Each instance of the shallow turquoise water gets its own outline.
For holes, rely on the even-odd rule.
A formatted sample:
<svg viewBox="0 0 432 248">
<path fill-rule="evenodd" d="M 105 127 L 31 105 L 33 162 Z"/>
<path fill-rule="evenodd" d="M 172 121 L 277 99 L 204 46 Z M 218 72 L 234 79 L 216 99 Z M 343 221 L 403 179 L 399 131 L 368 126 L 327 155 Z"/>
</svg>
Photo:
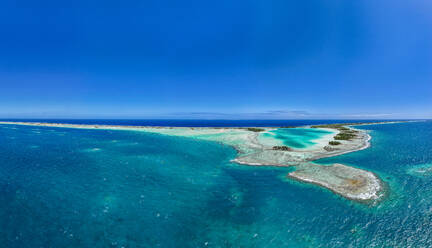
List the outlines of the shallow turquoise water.
<svg viewBox="0 0 432 248">
<path fill-rule="evenodd" d="M 324 136 L 333 133 L 326 130 L 321 129 L 299 128 L 281 128 L 269 132 L 270 134 L 264 133 L 263 136 L 271 136 L 278 139 L 283 141 L 284 145 L 295 148 L 307 148 L 311 146 L 316 144 L 314 141 Z"/>
<path fill-rule="evenodd" d="M 432 247 L 432 176 L 414 176 L 406 173 L 411 167 L 432 163 L 432 122 L 364 126 L 360 128 L 371 130 L 372 147 L 366 150 L 318 161 L 320 163 L 342 162 L 374 171 L 389 183 L 389 196 L 377 206 L 366 206 L 344 199 L 316 186 L 299 183 L 285 178 L 287 169 L 249 167 L 229 163 L 236 153 L 232 148 L 211 142 L 127 131 L 87 130 L 0 125 L 0 244 L 5 247 L 302 247 Z"/>
</svg>

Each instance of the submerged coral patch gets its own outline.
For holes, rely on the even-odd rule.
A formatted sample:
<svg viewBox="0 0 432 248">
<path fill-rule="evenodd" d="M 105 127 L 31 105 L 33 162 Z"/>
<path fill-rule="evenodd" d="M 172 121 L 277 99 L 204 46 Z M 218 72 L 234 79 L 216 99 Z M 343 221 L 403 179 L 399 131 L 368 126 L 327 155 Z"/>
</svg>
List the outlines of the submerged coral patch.
<svg viewBox="0 0 432 248">
<path fill-rule="evenodd" d="M 423 177 L 432 176 L 432 163 L 424 163 L 426 164 L 421 164 L 415 165 L 407 169 L 407 173 L 414 176 Z"/>
</svg>

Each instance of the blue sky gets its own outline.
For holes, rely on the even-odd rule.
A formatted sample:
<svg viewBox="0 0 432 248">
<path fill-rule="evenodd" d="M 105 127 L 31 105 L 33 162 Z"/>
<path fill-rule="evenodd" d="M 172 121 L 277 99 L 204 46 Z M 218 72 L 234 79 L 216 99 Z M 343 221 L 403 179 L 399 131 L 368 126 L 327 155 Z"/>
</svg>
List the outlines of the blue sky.
<svg viewBox="0 0 432 248">
<path fill-rule="evenodd" d="M 230 0 L 210 1 L 195 0 L 177 1 L 163 0 L 129 1 L 94 0 L 58 1 L 51 0 L 31 1 L 17 1 L 7 0 L 0 3 L 0 118 L 180 118 L 256 119 L 405 118 L 432 118 L 432 2 L 428 0 L 334 1 L 314 0 L 302 1 L 272 0 L 234 1 Z"/>
</svg>

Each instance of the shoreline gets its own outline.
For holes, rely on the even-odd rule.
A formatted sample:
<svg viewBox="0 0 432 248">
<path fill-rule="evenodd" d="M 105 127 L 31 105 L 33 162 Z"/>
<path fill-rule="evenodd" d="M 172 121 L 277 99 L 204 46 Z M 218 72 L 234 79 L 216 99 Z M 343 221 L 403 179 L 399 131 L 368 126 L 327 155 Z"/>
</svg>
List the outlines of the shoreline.
<svg viewBox="0 0 432 248">
<path fill-rule="evenodd" d="M 292 174 L 296 171 L 289 173 L 286 177 L 299 182 L 312 184 L 317 185 L 331 191 L 335 194 L 345 198 L 351 200 L 361 203 L 368 204 L 375 203 L 382 200 L 388 193 L 386 190 L 388 187 L 383 180 L 375 180 L 376 189 L 375 193 L 371 195 L 367 195 L 362 199 L 358 197 L 353 197 L 338 190 L 337 190 L 329 184 L 307 178 L 303 179 L 295 174 Z M 347 167 L 365 171 L 369 173 L 372 177 L 379 178 L 377 174 L 373 172 L 363 169 L 352 167 L 337 163 L 332 165 L 346 166 Z"/>
<path fill-rule="evenodd" d="M 267 132 L 278 128 L 259 128 L 263 131 L 252 131 L 247 128 L 238 127 L 234 128 L 218 127 L 214 128 L 196 127 L 162 127 L 84 124 L 74 124 L 27 122 L 0 122 L 0 124 L 34 126 L 67 128 L 141 131 L 165 135 L 186 137 L 219 142 L 233 147 L 237 152 L 237 156 L 231 162 L 252 166 L 263 166 L 296 167 L 295 171 L 289 173 L 287 177 L 326 188 L 335 193 L 349 199 L 361 202 L 375 201 L 383 196 L 384 182 L 374 173 L 366 170 L 340 164 L 325 166 L 312 163 L 317 159 L 336 156 L 365 149 L 370 146 L 371 137 L 366 130 L 352 128 L 352 123 L 339 125 L 348 129 L 356 134 L 355 138 L 347 140 L 341 140 L 339 145 L 329 148 L 329 142 L 335 137 L 342 132 L 336 128 L 319 128 L 333 131 L 316 140 L 316 144 L 304 149 L 290 149 L 285 151 L 277 150 L 268 144 L 260 143 L 259 137 L 261 132 Z M 300 128 L 314 128 L 305 126 Z"/>
<path fill-rule="evenodd" d="M 317 157 L 312 160 L 317 160 L 323 158 L 338 156 L 349 153 L 359 151 L 364 150 L 370 147 L 371 146 L 370 141 L 373 138 L 367 133 L 368 132 L 364 130 L 364 134 L 366 137 L 364 140 L 363 146 L 356 148 L 351 149 L 330 154 Z M 357 128 L 356 130 L 358 130 Z"/>
</svg>

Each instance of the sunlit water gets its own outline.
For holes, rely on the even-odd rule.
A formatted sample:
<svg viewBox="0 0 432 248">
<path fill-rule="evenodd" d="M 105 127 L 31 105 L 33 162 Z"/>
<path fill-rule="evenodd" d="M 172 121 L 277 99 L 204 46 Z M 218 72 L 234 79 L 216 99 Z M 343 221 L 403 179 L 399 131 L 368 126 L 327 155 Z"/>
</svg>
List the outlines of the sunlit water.
<svg viewBox="0 0 432 248">
<path fill-rule="evenodd" d="M 344 199 L 316 186 L 303 184 L 284 178 L 289 169 L 242 166 L 230 162 L 237 152 L 230 147 L 211 142 L 130 131 L 88 130 L 0 125 L 0 243 L 2 247 L 374 247 L 432 247 L 432 174 L 409 173 L 412 168 L 423 168 L 432 162 L 432 122 L 365 126 L 360 128 L 371 130 L 372 146 L 366 150 L 318 161 L 323 164 L 339 162 L 374 171 L 387 182 L 389 189 L 388 197 L 376 206 L 367 206 Z"/>
<path fill-rule="evenodd" d="M 301 128 L 281 128 L 262 134 L 263 138 L 275 138 L 282 141 L 283 145 L 285 145 L 294 148 L 307 148 L 316 144 L 316 141 L 326 135 L 332 134 L 332 132 L 325 130 L 321 129 Z"/>
</svg>

